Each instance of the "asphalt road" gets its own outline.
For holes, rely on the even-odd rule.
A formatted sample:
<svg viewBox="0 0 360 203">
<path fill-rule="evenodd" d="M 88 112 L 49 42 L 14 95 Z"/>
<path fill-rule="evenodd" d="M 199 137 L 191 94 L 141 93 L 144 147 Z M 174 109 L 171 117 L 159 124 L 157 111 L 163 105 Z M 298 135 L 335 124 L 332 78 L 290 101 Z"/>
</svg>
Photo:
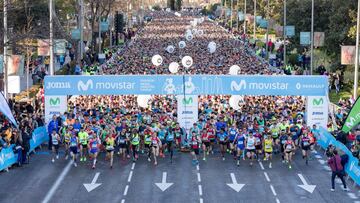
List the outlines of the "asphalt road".
<svg viewBox="0 0 360 203">
<path fill-rule="evenodd" d="M 31 163 L 20 168 L 15 168 L 7 172 L 0 172 L 0 202 L 10 203 L 15 202 L 43 202 L 49 200 L 48 202 L 115 202 L 124 203 L 153 202 L 169 202 L 180 203 L 184 202 L 209 203 L 224 202 L 228 203 L 237 202 L 257 203 L 262 202 L 271 203 L 286 202 L 317 203 L 328 202 L 341 203 L 360 202 L 360 195 L 359 188 L 354 187 L 349 180 L 350 192 L 341 191 L 341 184 L 336 183 L 336 192 L 330 192 L 330 173 L 322 154 L 314 154 L 314 160 L 310 161 L 308 167 L 297 152 L 297 154 L 291 171 L 276 157 L 273 161 L 273 166 L 270 170 L 267 162 L 256 162 L 251 167 L 247 161 L 242 161 L 238 168 L 229 154 L 225 161 L 221 160 L 219 154 L 211 155 L 207 161 L 201 161 L 198 167 L 192 164 L 190 154 L 184 153 L 176 153 L 172 164 L 168 158 L 160 159 L 159 164 L 155 166 L 147 161 L 144 155 L 134 164 L 130 161 L 121 161 L 118 156 L 114 162 L 114 169 L 109 169 L 109 162 L 105 161 L 104 154 L 100 157 L 96 169 L 91 169 L 91 162 L 81 163 L 76 169 L 62 156 L 55 163 L 51 163 L 51 156 L 45 152 L 32 156 Z M 98 185 L 89 193 L 83 185 L 93 183 Z M 299 186 L 305 184 L 316 186 L 312 192 L 311 186 L 304 186 L 309 192 Z M 163 183 L 158 186 L 154 183 Z"/>
</svg>

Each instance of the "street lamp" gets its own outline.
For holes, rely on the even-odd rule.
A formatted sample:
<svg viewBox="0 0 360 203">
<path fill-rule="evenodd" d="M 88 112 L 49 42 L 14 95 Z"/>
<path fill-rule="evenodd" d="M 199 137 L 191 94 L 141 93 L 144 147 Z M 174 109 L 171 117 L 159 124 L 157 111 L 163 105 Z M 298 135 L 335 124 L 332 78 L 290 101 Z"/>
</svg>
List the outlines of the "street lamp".
<svg viewBox="0 0 360 203">
<path fill-rule="evenodd" d="M 311 19 L 311 57 L 310 72 L 311 76 L 313 73 L 313 68 L 314 62 L 313 64 L 314 48 L 314 0 L 312 0 L 312 4 Z"/>
<path fill-rule="evenodd" d="M 4 96 L 6 100 L 8 97 L 8 79 L 7 62 L 7 51 L 8 41 L 7 37 L 8 33 L 7 24 L 7 8 L 8 0 L 4 0 L 3 9 L 3 16 L 4 20 L 3 24 L 4 28 L 4 39 L 3 62 L 4 76 L 3 80 L 4 88 Z"/>
<path fill-rule="evenodd" d="M 353 96 L 355 100 L 357 99 L 358 79 L 359 60 L 359 38 L 360 14 L 360 0 L 358 0 L 358 5 L 357 18 L 357 22 L 356 39 L 356 45 L 355 62 L 354 80 L 354 89 Z"/>
</svg>

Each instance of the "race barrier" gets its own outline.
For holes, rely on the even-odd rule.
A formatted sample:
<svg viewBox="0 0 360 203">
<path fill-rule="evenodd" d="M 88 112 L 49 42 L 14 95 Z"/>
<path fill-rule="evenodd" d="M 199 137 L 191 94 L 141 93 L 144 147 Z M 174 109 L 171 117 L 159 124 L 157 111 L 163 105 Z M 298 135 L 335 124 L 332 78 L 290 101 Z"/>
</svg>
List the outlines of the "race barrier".
<svg viewBox="0 0 360 203">
<path fill-rule="evenodd" d="M 317 138 L 317 143 L 324 149 L 326 149 L 330 144 L 336 147 L 336 149 L 343 151 L 344 153 L 348 155 L 349 159 L 347 165 L 346 163 L 345 170 L 346 172 L 357 185 L 360 186 L 360 166 L 358 165 L 359 161 L 356 157 L 353 156 L 351 151 L 343 144 L 335 139 L 335 137 L 329 133 L 326 129 L 320 127 L 319 132 L 320 133 L 316 136 Z"/>
<path fill-rule="evenodd" d="M 0 151 L 0 171 L 1 171 L 9 167 L 17 162 L 18 156 L 18 155 L 14 153 L 13 148 L 14 150 L 15 145 L 11 145 L 11 146 L 4 148 Z M 43 143 L 48 141 L 49 139 L 47 132 L 45 127 L 40 127 L 35 129 L 32 133 L 32 138 L 30 141 L 30 148 L 29 152 L 33 151 L 36 147 L 40 146 Z"/>
</svg>

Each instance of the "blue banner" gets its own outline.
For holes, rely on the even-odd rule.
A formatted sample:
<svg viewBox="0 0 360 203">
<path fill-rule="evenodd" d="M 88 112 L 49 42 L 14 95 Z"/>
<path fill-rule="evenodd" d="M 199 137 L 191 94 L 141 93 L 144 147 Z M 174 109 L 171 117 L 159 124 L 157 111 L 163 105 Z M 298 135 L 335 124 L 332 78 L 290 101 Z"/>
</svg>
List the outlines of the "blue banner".
<svg viewBox="0 0 360 203">
<path fill-rule="evenodd" d="M 261 19 L 258 23 L 260 28 L 267 28 L 268 24 L 268 21 L 265 19 Z"/>
<path fill-rule="evenodd" d="M 39 146 L 43 143 L 48 141 L 49 139 L 49 137 L 45 127 L 39 127 L 34 130 L 32 134 L 32 139 L 30 141 L 30 150 L 28 151 L 33 151 L 35 148 Z"/>
<path fill-rule="evenodd" d="M 44 84 L 45 88 L 45 95 L 133 95 L 180 95 L 184 94 L 199 95 L 268 95 L 291 96 L 295 95 L 304 96 L 325 96 L 328 90 L 328 78 L 325 76 L 295 76 L 249 75 L 240 75 L 236 76 L 226 75 L 188 75 L 184 76 L 178 75 L 108 75 L 106 76 L 102 75 L 100 76 L 46 76 Z"/>
<path fill-rule="evenodd" d="M 311 39 L 311 33 L 309 32 L 300 32 L 300 44 L 303 45 L 310 45 Z"/>
<path fill-rule="evenodd" d="M 0 171 L 1 171 L 11 166 L 12 165 L 17 162 L 17 155 L 14 154 L 13 149 L 14 145 L 9 146 L 11 147 L 3 148 L 0 152 Z"/>
<path fill-rule="evenodd" d="M 109 23 L 106 21 L 102 21 L 101 23 L 100 21 L 100 26 L 101 32 L 107 32 L 109 29 Z"/>
<path fill-rule="evenodd" d="M 295 35 L 295 26 L 286 26 L 285 28 L 285 32 L 287 37 L 291 37 Z"/>
<path fill-rule="evenodd" d="M 80 36 L 81 34 L 80 29 L 73 29 L 71 32 L 71 38 L 75 40 L 80 40 Z"/>
<path fill-rule="evenodd" d="M 345 166 L 345 170 L 346 172 L 352 179 L 357 185 L 360 185 L 360 169 L 359 164 L 358 166 L 359 161 L 357 158 L 353 156 L 351 152 L 345 145 L 340 142 L 339 142 L 328 132 L 324 128 L 320 128 L 318 134 L 316 134 L 317 142 L 323 149 L 325 149 L 331 144 L 343 152 L 348 155 L 349 159 L 348 163 Z"/>
<path fill-rule="evenodd" d="M 0 73 L 3 73 L 3 68 L 4 64 L 3 55 L 0 55 Z"/>
</svg>

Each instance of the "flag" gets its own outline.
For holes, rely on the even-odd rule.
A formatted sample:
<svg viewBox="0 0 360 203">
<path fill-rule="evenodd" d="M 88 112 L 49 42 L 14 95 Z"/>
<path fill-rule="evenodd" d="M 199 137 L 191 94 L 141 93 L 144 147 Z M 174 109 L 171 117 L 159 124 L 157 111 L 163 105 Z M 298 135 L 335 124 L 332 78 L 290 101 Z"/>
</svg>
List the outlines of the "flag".
<svg viewBox="0 0 360 203">
<path fill-rule="evenodd" d="M 354 127 L 360 123 L 360 97 L 358 97 L 355 103 L 349 113 L 342 127 L 342 131 L 346 133 L 348 133 Z"/>
<path fill-rule="evenodd" d="M 0 94 L 0 112 L 6 117 L 7 117 L 10 122 L 13 123 L 14 126 L 18 127 L 18 125 L 9 107 L 8 103 L 5 98 L 3 94 Z"/>
</svg>

